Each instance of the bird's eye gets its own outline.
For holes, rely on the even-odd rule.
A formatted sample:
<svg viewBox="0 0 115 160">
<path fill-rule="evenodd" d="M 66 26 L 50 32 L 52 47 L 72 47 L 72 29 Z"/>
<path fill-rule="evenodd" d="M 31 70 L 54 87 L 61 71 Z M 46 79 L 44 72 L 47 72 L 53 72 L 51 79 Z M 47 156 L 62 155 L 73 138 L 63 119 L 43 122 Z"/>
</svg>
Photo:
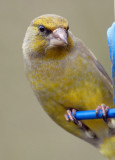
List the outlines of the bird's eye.
<svg viewBox="0 0 115 160">
<path fill-rule="evenodd" d="M 44 26 L 42 25 L 39 26 L 39 31 L 42 32 L 44 32 L 46 30 Z"/>
<path fill-rule="evenodd" d="M 46 36 L 50 34 L 51 33 L 53 32 L 50 30 L 49 30 L 42 25 L 41 25 L 37 28 L 39 28 L 39 31 L 46 35 Z"/>
</svg>

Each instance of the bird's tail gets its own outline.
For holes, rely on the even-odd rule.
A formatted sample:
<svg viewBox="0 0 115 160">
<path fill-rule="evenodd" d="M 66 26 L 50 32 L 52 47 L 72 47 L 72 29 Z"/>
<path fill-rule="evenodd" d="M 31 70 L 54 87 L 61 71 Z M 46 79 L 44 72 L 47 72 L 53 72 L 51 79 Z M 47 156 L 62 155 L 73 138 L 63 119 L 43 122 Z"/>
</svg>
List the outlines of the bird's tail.
<svg viewBox="0 0 115 160">
<path fill-rule="evenodd" d="M 115 160 L 115 135 L 114 135 L 110 137 L 107 137 L 100 146 L 100 151 L 104 156 L 108 158 L 108 160 Z"/>
</svg>

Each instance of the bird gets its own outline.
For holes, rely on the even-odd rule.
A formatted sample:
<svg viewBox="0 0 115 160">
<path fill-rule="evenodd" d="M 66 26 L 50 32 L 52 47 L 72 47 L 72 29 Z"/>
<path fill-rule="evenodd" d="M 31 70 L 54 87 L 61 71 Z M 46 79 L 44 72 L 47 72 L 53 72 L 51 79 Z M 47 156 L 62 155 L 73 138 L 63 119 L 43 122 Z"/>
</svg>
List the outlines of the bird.
<svg viewBox="0 0 115 160">
<path fill-rule="evenodd" d="M 104 69 L 90 49 L 82 42 L 79 38 L 75 37 L 69 29 L 69 25 L 67 19 L 61 16 L 53 14 L 46 14 L 40 16 L 36 18 L 32 21 L 27 29 L 23 43 L 22 47 L 24 60 L 25 72 L 28 80 L 40 104 L 50 117 L 59 125 L 67 131 L 87 142 L 99 149 L 102 154 L 109 159 L 115 157 L 115 145 L 114 147 L 115 139 L 115 124 L 114 119 L 108 119 L 107 114 L 108 108 L 114 108 L 113 86 L 110 78 Z M 96 110 L 97 115 L 100 108 L 102 108 L 104 115 L 103 119 L 89 120 L 84 120 L 80 121 L 75 118 L 71 113 L 72 111 L 73 115 L 76 111 L 91 110 Z"/>
</svg>

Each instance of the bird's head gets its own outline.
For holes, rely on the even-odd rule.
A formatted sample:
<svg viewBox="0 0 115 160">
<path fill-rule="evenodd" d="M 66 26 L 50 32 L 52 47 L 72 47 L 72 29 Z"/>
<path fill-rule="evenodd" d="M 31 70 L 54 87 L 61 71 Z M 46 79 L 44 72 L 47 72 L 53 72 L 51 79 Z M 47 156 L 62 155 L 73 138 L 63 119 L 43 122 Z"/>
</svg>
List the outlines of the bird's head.
<svg viewBox="0 0 115 160">
<path fill-rule="evenodd" d="M 51 14 L 45 14 L 47 15 L 43 15 L 33 20 L 29 27 L 28 27 L 24 41 L 23 46 L 23 50 L 24 54 L 28 54 L 31 58 L 48 56 L 49 57 L 55 57 L 59 55 L 61 55 L 61 51 L 63 54 L 65 51 L 69 51 L 72 48 L 73 44 L 72 38 L 71 38 L 69 30 L 68 21 L 64 18 L 60 16 Z"/>
</svg>

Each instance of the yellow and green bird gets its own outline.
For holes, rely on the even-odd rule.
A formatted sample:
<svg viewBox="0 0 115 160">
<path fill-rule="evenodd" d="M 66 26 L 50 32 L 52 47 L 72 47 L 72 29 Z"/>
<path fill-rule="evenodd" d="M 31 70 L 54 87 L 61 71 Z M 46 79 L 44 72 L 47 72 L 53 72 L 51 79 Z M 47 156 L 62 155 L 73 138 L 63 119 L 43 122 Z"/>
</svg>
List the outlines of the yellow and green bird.
<svg viewBox="0 0 115 160">
<path fill-rule="evenodd" d="M 107 120 L 107 123 L 100 119 L 96 120 L 87 120 L 79 121 L 73 118 L 70 111 L 81 110 L 93 110 L 100 106 L 102 107 L 104 113 L 106 113 L 106 106 L 112 108 L 114 107 L 113 98 L 113 90 L 111 81 L 109 77 L 104 69 L 90 50 L 85 46 L 83 42 L 74 36 L 69 30 L 68 21 L 64 18 L 60 16 L 52 14 L 47 14 L 39 17 L 33 20 L 28 28 L 24 39 L 23 46 L 23 53 L 25 65 L 25 69 L 27 77 L 34 92 L 41 105 L 51 118 L 58 124 L 66 130 L 78 137 L 90 143 L 101 150 L 99 151 L 109 158 L 115 157 L 115 139 L 114 120 Z M 70 122 L 66 121 L 70 118 Z"/>
</svg>

